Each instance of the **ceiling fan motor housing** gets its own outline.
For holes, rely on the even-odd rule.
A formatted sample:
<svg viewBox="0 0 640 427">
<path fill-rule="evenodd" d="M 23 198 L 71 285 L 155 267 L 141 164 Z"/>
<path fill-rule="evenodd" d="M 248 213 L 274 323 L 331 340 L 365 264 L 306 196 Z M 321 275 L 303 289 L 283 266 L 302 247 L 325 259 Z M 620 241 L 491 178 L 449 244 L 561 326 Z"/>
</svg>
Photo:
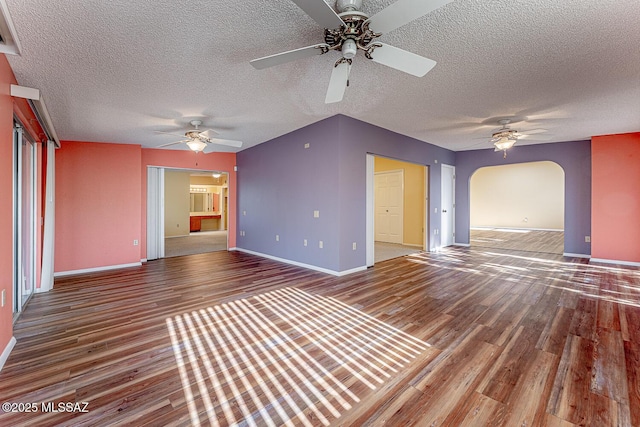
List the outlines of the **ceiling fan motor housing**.
<svg viewBox="0 0 640 427">
<path fill-rule="evenodd" d="M 336 3 L 336 7 L 339 13 L 350 11 L 357 10 L 359 10 L 362 4 L 362 0 L 337 0 Z"/>
</svg>

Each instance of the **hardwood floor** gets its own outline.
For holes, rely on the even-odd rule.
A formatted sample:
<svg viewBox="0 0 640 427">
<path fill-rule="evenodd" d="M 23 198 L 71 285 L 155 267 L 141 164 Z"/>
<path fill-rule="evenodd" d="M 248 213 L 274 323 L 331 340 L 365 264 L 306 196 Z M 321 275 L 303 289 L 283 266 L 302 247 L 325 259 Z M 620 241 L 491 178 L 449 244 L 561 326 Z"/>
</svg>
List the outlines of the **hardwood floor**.
<svg viewBox="0 0 640 427">
<path fill-rule="evenodd" d="M 153 261 L 136 268 L 57 279 L 53 292 L 35 295 L 15 327 L 16 345 L 0 375 L 0 401 L 36 404 L 37 413 L 0 413 L 0 425 L 261 425 L 522 426 L 640 426 L 640 270 L 632 268 L 589 265 L 586 261 L 547 254 L 476 248 L 450 248 L 438 253 L 423 253 L 378 263 L 372 269 L 339 278 L 237 252 L 218 252 Z M 87 402 L 86 412 L 50 412 L 59 402 Z"/>
<path fill-rule="evenodd" d="M 564 231 L 528 230 L 494 228 L 490 229 L 482 228 L 472 228 L 470 231 L 470 243 L 472 247 L 494 248 L 498 249 L 534 252 L 542 252 L 562 255 L 564 251 Z"/>
</svg>

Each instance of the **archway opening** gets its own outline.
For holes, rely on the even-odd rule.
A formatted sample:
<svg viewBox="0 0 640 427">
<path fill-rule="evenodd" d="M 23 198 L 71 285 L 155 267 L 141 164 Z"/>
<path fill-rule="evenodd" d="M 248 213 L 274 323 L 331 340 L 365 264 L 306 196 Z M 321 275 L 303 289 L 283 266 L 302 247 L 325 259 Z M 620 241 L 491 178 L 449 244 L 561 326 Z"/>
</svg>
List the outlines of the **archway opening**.
<svg viewBox="0 0 640 427">
<path fill-rule="evenodd" d="M 564 250 L 564 202 L 565 184 L 564 170 L 556 163 L 549 161 L 533 162 L 479 168 L 470 178 L 470 246 L 478 247 L 562 254 Z"/>
</svg>

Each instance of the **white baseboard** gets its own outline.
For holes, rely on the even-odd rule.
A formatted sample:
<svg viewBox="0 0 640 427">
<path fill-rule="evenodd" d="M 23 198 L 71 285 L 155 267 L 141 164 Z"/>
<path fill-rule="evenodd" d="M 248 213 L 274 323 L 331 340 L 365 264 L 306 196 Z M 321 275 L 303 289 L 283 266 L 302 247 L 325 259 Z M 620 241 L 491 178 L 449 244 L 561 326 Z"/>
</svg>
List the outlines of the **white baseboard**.
<svg viewBox="0 0 640 427">
<path fill-rule="evenodd" d="M 629 266 L 640 267 L 640 262 L 635 262 L 616 260 L 605 259 L 595 258 L 591 258 L 589 263 L 594 263 L 615 264 Z"/>
<path fill-rule="evenodd" d="M 68 271 L 58 272 L 54 272 L 54 277 L 61 277 L 73 275 L 89 273 L 105 271 L 123 268 L 138 267 L 142 265 L 141 261 L 134 263 L 124 264 L 108 266 L 92 268 Z"/>
<path fill-rule="evenodd" d="M 563 253 L 563 256 L 567 257 L 582 258 L 587 259 L 591 258 L 591 256 L 587 254 L 583 254 L 571 253 L 564 252 L 566 253 Z"/>
<path fill-rule="evenodd" d="M 342 276 L 350 274 L 357 272 L 366 270 L 368 268 L 366 266 L 358 267 L 348 270 L 342 271 L 335 271 L 312 265 L 298 262 L 265 254 L 241 248 L 236 247 L 228 249 L 230 250 L 237 251 L 250 254 L 277 261 L 296 266 L 301 267 L 320 272 L 336 276 Z"/>
<path fill-rule="evenodd" d="M 9 356 L 17 341 L 16 341 L 15 337 L 12 336 L 7 345 L 0 356 L 0 371 L 1 371 Z"/>
<path fill-rule="evenodd" d="M 470 247 L 470 244 L 468 243 L 464 243 L 454 242 L 453 245 L 455 246 Z"/>
</svg>

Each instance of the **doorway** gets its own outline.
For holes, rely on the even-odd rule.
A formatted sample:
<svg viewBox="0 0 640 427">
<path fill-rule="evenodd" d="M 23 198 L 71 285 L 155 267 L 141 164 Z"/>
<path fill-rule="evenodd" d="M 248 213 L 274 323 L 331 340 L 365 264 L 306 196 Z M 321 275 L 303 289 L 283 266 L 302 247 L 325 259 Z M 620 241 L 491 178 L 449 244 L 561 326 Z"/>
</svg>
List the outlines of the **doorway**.
<svg viewBox="0 0 640 427">
<path fill-rule="evenodd" d="M 564 253 L 564 170 L 557 163 L 549 161 L 542 161 L 479 168 L 470 178 L 470 246 L 477 247 L 559 254 Z"/>
<path fill-rule="evenodd" d="M 367 160 L 367 266 L 371 266 L 378 262 L 425 250 L 428 246 L 426 234 L 428 207 L 428 171 L 427 166 L 369 154 Z"/>
<path fill-rule="evenodd" d="M 228 215 L 229 209 L 228 172 L 149 167 L 148 174 L 147 241 L 147 260 L 219 251 L 228 249 Z"/>
</svg>

